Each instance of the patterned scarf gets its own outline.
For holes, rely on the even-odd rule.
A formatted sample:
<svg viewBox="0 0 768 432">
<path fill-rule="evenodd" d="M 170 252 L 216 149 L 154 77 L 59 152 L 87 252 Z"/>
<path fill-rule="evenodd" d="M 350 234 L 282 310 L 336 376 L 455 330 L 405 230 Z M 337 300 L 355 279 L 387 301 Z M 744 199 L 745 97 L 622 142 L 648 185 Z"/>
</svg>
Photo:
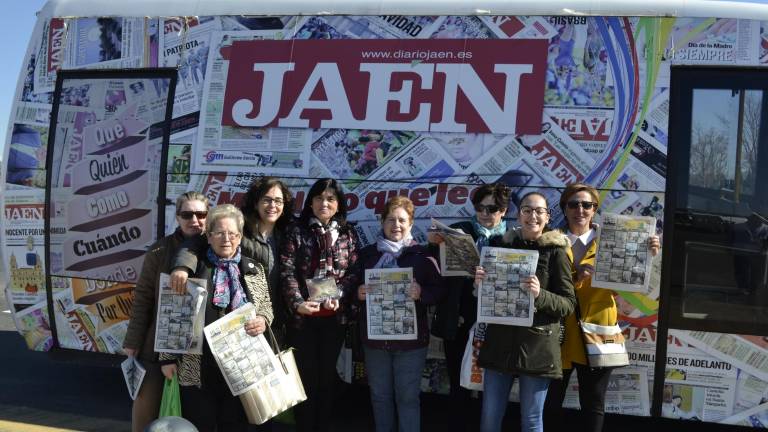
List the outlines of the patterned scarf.
<svg viewBox="0 0 768 432">
<path fill-rule="evenodd" d="M 381 232 L 377 236 L 376 244 L 378 252 L 382 252 L 382 255 L 379 259 L 374 268 L 390 268 L 397 267 L 397 260 L 405 248 L 416 243 L 412 238 L 410 234 L 406 237 L 397 242 L 386 239 Z"/>
<path fill-rule="evenodd" d="M 339 258 L 335 251 L 333 246 L 339 235 L 339 223 L 332 219 L 328 225 L 324 225 L 317 219 L 313 217 L 309 221 L 311 230 L 315 236 L 319 251 L 319 260 L 318 267 L 315 273 L 315 277 L 323 277 L 338 276 Z"/>
<path fill-rule="evenodd" d="M 219 258 L 209 246 L 207 253 L 207 258 L 214 266 L 213 280 L 215 289 L 213 299 L 213 305 L 220 308 L 230 311 L 238 308 L 246 303 L 246 297 L 240 282 L 240 274 L 239 265 L 241 258 L 240 246 L 238 246 L 236 255 L 230 259 Z"/>
<path fill-rule="evenodd" d="M 507 229 L 505 220 L 500 220 L 502 221 L 491 229 L 487 228 L 479 223 L 476 216 L 473 216 L 471 220 L 474 229 L 477 235 L 476 245 L 479 251 L 485 246 L 489 246 L 489 240 L 492 236 L 499 235 L 503 235 Z"/>
</svg>

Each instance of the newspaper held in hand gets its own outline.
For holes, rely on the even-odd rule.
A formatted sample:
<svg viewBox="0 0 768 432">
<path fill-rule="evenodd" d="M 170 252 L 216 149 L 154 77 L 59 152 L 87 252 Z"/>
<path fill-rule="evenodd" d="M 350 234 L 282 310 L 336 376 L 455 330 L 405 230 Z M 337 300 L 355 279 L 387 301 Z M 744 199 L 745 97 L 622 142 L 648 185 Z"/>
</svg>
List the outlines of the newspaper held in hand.
<svg viewBox="0 0 768 432">
<path fill-rule="evenodd" d="M 191 278 L 187 281 L 186 293 L 180 294 L 170 287 L 170 274 L 161 273 L 156 319 L 156 327 L 154 348 L 155 352 L 202 354 L 203 330 L 205 315 L 204 303 L 207 296 L 207 280 Z"/>
<path fill-rule="evenodd" d="M 490 247 L 483 247 L 480 255 L 481 259 L 480 265 L 485 269 L 485 279 L 481 281 L 478 291 L 478 310 L 477 321 L 481 322 L 529 327 L 533 324 L 534 304 L 534 297 L 530 292 L 523 289 L 520 284 L 522 279 L 535 274 L 539 253 L 535 251 Z"/>
<path fill-rule="evenodd" d="M 146 370 L 138 361 L 134 356 L 129 356 L 121 363 L 121 367 L 128 390 L 130 396 L 132 400 L 135 400 L 144 378 L 146 374 Z"/>
<path fill-rule="evenodd" d="M 204 333 L 212 354 L 215 359 L 230 390 L 235 397 L 253 388 L 264 379 L 279 380 L 283 370 L 263 334 L 254 337 L 247 335 L 244 325 L 247 320 L 255 318 L 256 314 L 255 306 L 249 302 L 205 327 Z"/>
<path fill-rule="evenodd" d="M 629 216 L 607 213 L 603 213 L 602 218 L 602 223 L 598 229 L 598 245 L 595 266 L 595 272 L 592 278 L 592 286 L 595 287 L 622 291 L 639 292 L 644 294 L 648 292 L 651 276 L 652 257 L 648 247 L 649 237 L 655 234 L 656 219 L 652 217 L 636 216 Z"/>
<path fill-rule="evenodd" d="M 330 277 L 326 277 L 324 278 L 320 278 L 306 279 L 306 284 L 309 295 L 308 298 L 309 301 L 322 302 L 331 299 L 337 299 L 341 297 L 341 293 L 337 286 L 334 278 Z"/>
<path fill-rule="evenodd" d="M 444 241 L 439 245 L 440 257 L 440 266 L 442 276 L 461 276 L 474 277 L 475 271 L 475 267 L 479 264 L 480 258 L 474 240 L 470 234 L 465 233 L 461 230 L 452 228 L 432 218 L 429 232 L 438 233 L 442 235 Z"/>
<path fill-rule="evenodd" d="M 413 268 L 387 268 L 385 269 L 365 269 L 365 283 L 368 289 L 366 295 L 367 335 L 370 340 L 417 340 L 418 333 L 415 303 L 410 294 L 410 289 L 413 278 Z"/>
</svg>

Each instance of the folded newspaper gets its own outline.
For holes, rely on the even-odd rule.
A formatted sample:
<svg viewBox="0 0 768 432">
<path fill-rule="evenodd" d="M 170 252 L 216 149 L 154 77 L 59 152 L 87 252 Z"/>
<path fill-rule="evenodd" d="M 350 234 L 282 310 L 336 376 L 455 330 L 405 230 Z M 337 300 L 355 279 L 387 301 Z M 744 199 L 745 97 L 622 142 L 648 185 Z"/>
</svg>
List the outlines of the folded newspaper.
<svg viewBox="0 0 768 432">
<path fill-rule="evenodd" d="M 130 396 L 132 400 L 135 400 L 139 391 L 144 378 L 146 374 L 146 370 L 138 361 L 135 357 L 130 356 L 120 364 L 128 390 Z"/>
<path fill-rule="evenodd" d="M 168 274 L 162 273 L 160 277 L 154 350 L 157 352 L 202 354 L 203 330 L 205 315 L 205 310 L 203 306 L 207 297 L 207 280 L 191 278 L 187 280 L 186 293 L 179 293 L 170 287 L 170 278 Z"/>
<path fill-rule="evenodd" d="M 459 229 L 452 228 L 432 218 L 429 232 L 441 234 L 444 241 L 439 245 L 440 255 L 440 262 L 441 274 L 444 276 L 463 276 L 474 277 L 475 271 L 475 267 L 479 265 L 480 259 L 473 237 Z"/>
<path fill-rule="evenodd" d="M 247 335 L 243 324 L 248 320 L 256 317 L 255 305 L 248 303 L 205 327 L 204 332 L 213 357 L 216 361 L 229 388 L 234 396 L 238 396 L 257 386 L 264 379 L 277 379 L 284 372 L 281 366 L 263 334 L 254 337 Z"/>
</svg>

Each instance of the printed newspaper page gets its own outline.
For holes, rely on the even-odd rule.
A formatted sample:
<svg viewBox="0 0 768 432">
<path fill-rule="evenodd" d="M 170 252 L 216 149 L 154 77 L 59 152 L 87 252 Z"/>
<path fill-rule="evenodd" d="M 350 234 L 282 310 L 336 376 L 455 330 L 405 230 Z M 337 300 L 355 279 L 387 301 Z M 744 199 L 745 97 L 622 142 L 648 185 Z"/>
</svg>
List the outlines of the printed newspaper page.
<svg viewBox="0 0 768 432">
<path fill-rule="evenodd" d="M 646 293 L 650 284 L 651 266 L 651 255 L 648 249 L 648 240 L 655 232 L 656 222 L 655 218 L 639 216 L 626 216 L 608 213 L 603 213 L 602 218 L 602 224 L 599 229 L 598 246 L 595 269 L 592 285 L 601 288 Z"/>
<path fill-rule="evenodd" d="M 159 283 L 159 289 L 154 350 L 158 352 L 202 354 L 203 337 L 202 330 L 205 319 L 205 311 L 204 304 L 207 297 L 207 280 L 191 278 L 187 280 L 187 291 L 183 294 L 178 293 L 170 287 L 170 274 L 161 273 Z"/>
<path fill-rule="evenodd" d="M 146 370 L 138 361 L 135 357 L 129 356 L 121 363 L 121 367 L 128 390 L 130 396 L 132 400 L 135 400 L 144 378 L 146 374 Z"/>
<path fill-rule="evenodd" d="M 413 277 L 413 268 L 376 268 L 365 270 L 365 283 L 367 287 L 366 304 L 368 338 L 374 340 L 416 340 L 418 334 L 415 303 L 410 297 L 410 288 Z"/>
<path fill-rule="evenodd" d="M 720 360 L 688 344 L 670 345 L 667 355 L 667 362 L 662 409 L 662 416 L 670 418 L 699 420 L 713 422 L 718 422 L 733 414 L 734 406 L 737 371 L 736 367 L 725 361 Z M 672 330 L 670 334 L 676 337 L 679 332 Z"/>
<path fill-rule="evenodd" d="M 520 279 L 535 274 L 538 257 L 538 251 L 488 247 L 484 247 L 481 252 L 480 265 L 484 268 L 486 275 L 478 290 L 479 297 L 477 321 L 482 322 L 521 326 L 531 326 L 533 322 L 534 306 L 534 299 L 532 294 L 523 290 L 520 286 Z"/>
<path fill-rule="evenodd" d="M 432 218 L 430 231 L 440 233 L 444 241 L 439 245 L 440 255 L 440 262 L 441 274 L 444 276 L 463 276 L 474 277 L 475 272 L 475 268 L 479 263 L 479 255 L 474 241 L 471 235 L 467 234 L 460 230 L 452 228 Z"/>
<path fill-rule="evenodd" d="M 297 176 L 303 177 L 308 175 L 312 134 L 312 129 L 294 128 L 270 128 L 238 127 L 222 125 L 224 98 L 228 82 L 229 59 L 225 56 L 233 42 L 266 39 L 282 39 L 284 31 L 280 30 L 259 30 L 242 32 L 212 32 L 202 100 L 207 101 L 202 106 L 197 145 L 193 148 L 192 161 L 192 172 L 229 171 L 235 170 L 272 175 Z"/>
<path fill-rule="evenodd" d="M 768 429 L 768 402 L 766 402 L 744 411 L 724 419 L 721 423 L 725 424 L 745 426 L 761 429 Z"/>
<path fill-rule="evenodd" d="M 272 378 L 279 379 L 276 374 L 282 374 L 282 368 L 263 334 L 253 337 L 246 334 L 244 326 L 246 321 L 256 316 L 255 305 L 248 303 L 205 327 L 204 332 L 212 354 L 216 361 L 233 395 L 237 396 L 246 392 L 263 380 Z"/>
<path fill-rule="evenodd" d="M 647 375 L 647 370 L 643 368 L 623 367 L 615 370 L 610 377 L 605 398 L 605 412 L 629 415 L 646 416 L 650 415 L 649 381 Z M 578 380 L 575 372 L 571 376 L 566 392 L 566 396 L 563 403 L 563 408 L 580 409 Z"/>
<path fill-rule="evenodd" d="M 711 355 L 765 381 L 768 381 L 768 344 L 758 336 L 748 336 L 719 333 L 712 333 L 700 331 L 674 331 L 675 335 L 686 342 Z"/>
</svg>

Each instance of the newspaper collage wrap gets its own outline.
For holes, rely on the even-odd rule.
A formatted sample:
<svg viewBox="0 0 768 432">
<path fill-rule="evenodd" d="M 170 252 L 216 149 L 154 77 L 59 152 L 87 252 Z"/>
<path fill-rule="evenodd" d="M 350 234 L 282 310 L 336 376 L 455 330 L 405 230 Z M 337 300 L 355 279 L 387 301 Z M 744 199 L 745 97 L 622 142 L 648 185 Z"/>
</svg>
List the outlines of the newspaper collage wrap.
<svg viewBox="0 0 768 432">
<path fill-rule="evenodd" d="M 153 125 L 166 106 L 157 95 L 168 91 L 161 83 L 136 81 L 66 86 L 55 131 L 49 131 L 56 73 L 62 68 L 111 69 L 164 66 L 179 68 L 168 157 L 168 179 L 158 179 L 159 150 L 150 136 L 141 144 L 147 160 L 129 159 L 147 173 L 130 183 L 130 210 L 148 210 L 156 197 L 153 187 L 166 180 L 166 235 L 176 228 L 172 205 L 178 195 L 189 190 L 201 191 L 215 204 L 239 202 L 254 177 L 266 174 L 281 176 L 294 193 L 299 212 L 309 187 L 319 177 L 337 177 L 345 187 L 349 220 L 354 222 L 363 244 L 374 243 L 386 199 L 397 194 L 407 195 L 417 208 L 413 236 L 422 243 L 433 216 L 446 224 L 472 217 L 471 193 L 481 184 L 499 181 L 508 184 L 513 192 L 507 216 L 513 224 L 520 198 L 529 191 L 541 191 L 553 207 L 552 226 L 563 222 L 557 202 L 565 183 L 580 180 L 602 189 L 602 212 L 656 218 L 656 233 L 662 235 L 669 124 L 669 78 L 671 65 L 710 64 L 757 66 L 768 64 L 768 23 L 751 20 L 701 18 L 518 16 L 212 16 L 164 18 L 79 17 L 59 18 L 40 14 L 16 89 L 9 132 L 3 147 L 2 240 L 3 287 L 17 327 L 31 349 L 46 351 L 53 346 L 50 317 L 55 319 L 60 347 L 85 351 L 120 352 L 129 314 L 132 283 L 140 272 L 142 253 L 152 241 L 143 237 L 127 248 L 137 254 L 117 265 L 67 271 L 74 265 L 90 266 L 64 253 L 65 242 L 74 239 L 72 229 L 88 218 L 77 213 L 87 207 L 65 205 L 79 198 L 81 164 L 98 158 L 88 154 L 88 127 L 127 118 Z M 525 133 L 499 133 L 489 130 L 438 131 L 433 129 L 392 127 L 383 124 L 324 127 L 237 127 L 222 123 L 226 92 L 256 87 L 227 77 L 231 64 L 228 51 L 235 41 L 318 41 L 396 41 L 407 51 L 409 44 L 496 41 L 542 44 L 531 51 L 543 60 L 540 96 L 523 100 L 543 104 L 540 118 L 525 122 Z M 621 291 L 617 298 L 620 325 L 625 329 L 636 368 L 646 374 L 651 389 L 656 338 L 661 261 L 659 256 L 649 260 L 648 279 L 637 292 Z M 768 376 L 756 365 L 713 349 L 697 339 L 691 345 L 736 367 L 735 397 L 726 416 L 759 417 Z M 52 286 L 45 286 L 44 209 L 48 137 L 52 132 L 66 153 L 56 156 L 52 181 L 56 186 L 52 240 Z M 430 350 L 424 388 L 446 389 L 445 363 L 438 348 Z M 395 107 L 394 122 L 414 122 L 414 109 Z M 695 412 L 710 419 L 721 415 L 698 398 Z M 360 58 L 339 53 L 341 64 L 361 64 Z M 112 233 L 106 225 L 89 233 L 102 237 Z M 308 101 L 322 101 L 321 89 L 331 82 L 324 82 Z M 158 228 L 139 217 L 142 233 Z M 363 105 L 354 108 L 352 118 L 362 118 Z M 46 294 L 53 296 L 53 311 L 47 310 Z M 765 348 L 746 345 L 761 357 Z M 367 89 L 347 92 L 350 100 Z M 126 158 L 138 158 L 139 151 L 124 153 Z M 745 339 L 738 337 L 732 343 L 740 348 Z"/>
</svg>

